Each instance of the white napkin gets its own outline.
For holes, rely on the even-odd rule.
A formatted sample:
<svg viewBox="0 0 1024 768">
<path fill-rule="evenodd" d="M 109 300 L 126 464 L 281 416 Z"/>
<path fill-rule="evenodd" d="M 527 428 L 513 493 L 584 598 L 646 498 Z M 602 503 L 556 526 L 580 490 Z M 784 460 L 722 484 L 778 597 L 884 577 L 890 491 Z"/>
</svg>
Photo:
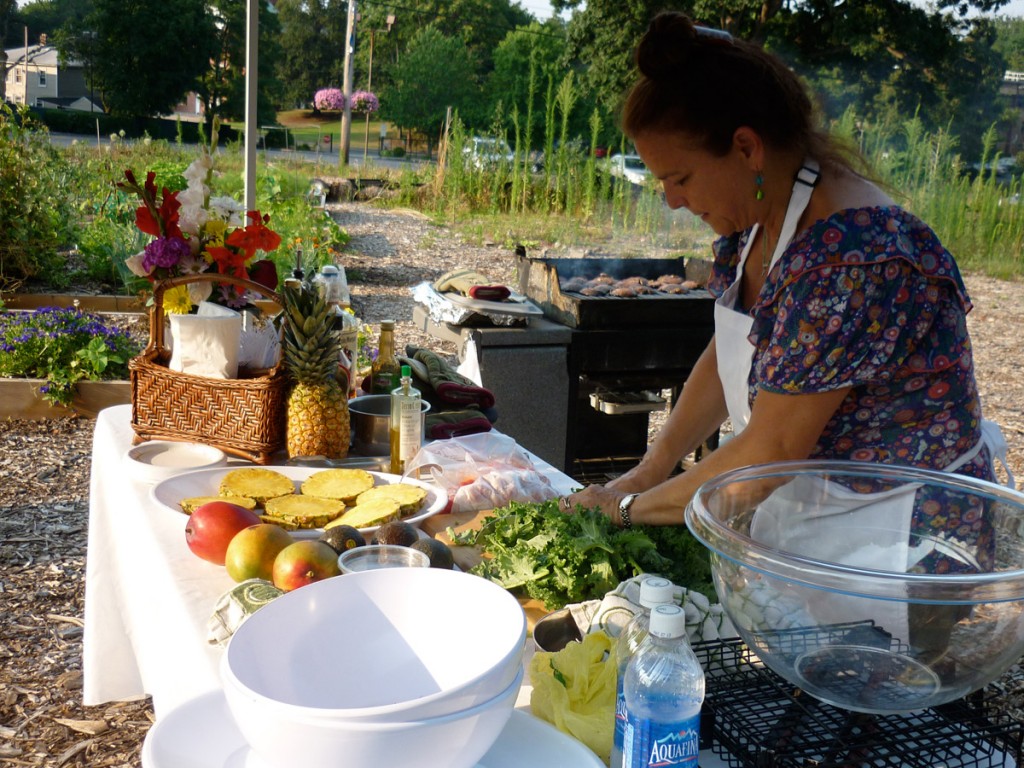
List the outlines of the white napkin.
<svg viewBox="0 0 1024 768">
<path fill-rule="evenodd" d="M 169 366 L 171 370 L 213 378 L 237 378 L 242 317 L 238 312 L 209 302 L 201 302 L 196 315 L 169 315 L 172 341 L 172 354 Z"/>
<path fill-rule="evenodd" d="M 279 332 L 266 314 L 259 315 L 250 311 L 243 311 L 240 350 L 238 361 L 239 366 L 255 369 L 268 369 L 276 364 L 281 354 Z"/>
</svg>

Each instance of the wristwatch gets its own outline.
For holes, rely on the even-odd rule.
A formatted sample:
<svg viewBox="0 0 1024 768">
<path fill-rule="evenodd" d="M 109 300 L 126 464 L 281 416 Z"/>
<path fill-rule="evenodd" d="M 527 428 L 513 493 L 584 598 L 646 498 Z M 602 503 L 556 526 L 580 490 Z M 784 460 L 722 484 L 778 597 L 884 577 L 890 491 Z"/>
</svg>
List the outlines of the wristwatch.
<svg viewBox="0 0 1024 768">
<path fill-rule="evenodd" d="M 639 493 L 629 493 L 620 500 L 618 507 L 620 516 L 620 524 L 623 529 L 631 529 L 632 523 L 629 510 L 632 504 L 639 495 Z"/>
</svg>

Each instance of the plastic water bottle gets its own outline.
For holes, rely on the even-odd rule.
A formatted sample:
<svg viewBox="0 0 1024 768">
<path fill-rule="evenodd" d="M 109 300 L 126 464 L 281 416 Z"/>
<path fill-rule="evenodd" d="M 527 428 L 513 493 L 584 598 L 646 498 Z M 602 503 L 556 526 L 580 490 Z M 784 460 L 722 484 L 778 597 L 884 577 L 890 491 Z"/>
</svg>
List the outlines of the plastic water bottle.
<svg viewBox="0 0 1024 768">
<path fill-rule="evenodd" d="M 649 642 L 645 643 L 628 663 L 624 683 L 627 719 L 624 737 L 623 765 L 629 768 L 680 766 L 698 767 L 700 725 L 700 711 L 705 691 L 704 673 L 698 660 L 687 642 L 684 609 L 675 605 L 659 605 L 651 611 Z"/>
<path fill-rule="evenodd" d="M 616 643 L 617 689 L 615 711 L 615 725 L 610 764 L 610 768 L 620 768 L 623 764 L 623 738 L 626 721 L 626 714 L 623 684 L 627 664 L 648 636 L 651 609 L 658 605 L 671 604 L 673 600 L 674 585 L 667 579 L 651 576 L 641 582 L 639 600 L 641 609 L 627 624 L 618 637 Z"/>
</svg>

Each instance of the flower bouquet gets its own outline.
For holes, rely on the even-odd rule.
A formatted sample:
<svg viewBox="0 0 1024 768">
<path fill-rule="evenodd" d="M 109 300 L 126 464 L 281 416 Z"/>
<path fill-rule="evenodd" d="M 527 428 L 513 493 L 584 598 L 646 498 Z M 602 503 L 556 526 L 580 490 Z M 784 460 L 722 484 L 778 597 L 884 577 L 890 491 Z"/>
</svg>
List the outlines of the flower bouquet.
<svg viewBox="0 0 1024 768">
<path fill-rule="evenodd" d="M 231 197 L 211 197 L 209 182 L 214 168 L 210 154 L 204 153 L 183 172 L 188 186 L 183 191 L 158 190 L 154 172 L 148 172 L 144 183 L 140 185 L 131 169 L 125 171 L 125 181 L 117 186 L 137 194 L 143 203 L 136 211 L 136 225 L 139 230 L 154 237 L 144 250 L 126 260 L 130 272 L 151 282 L 206 273 L 218 273 L 256 282 L 274 291 L 278 281 L 276 267 L 271 260 L 253 260 L 258 252 L 268 253 L 279 248 L 281 237 L 268 227 L 269 217 L 257 210 L 249 211 Z M 204 281 L 177 286 L 164 296 L 165 311 L 171 314 L 189 314 L 204 300 L 236 309 L 251 305 L 254 296 L 236 285 Z"/>
</svg>

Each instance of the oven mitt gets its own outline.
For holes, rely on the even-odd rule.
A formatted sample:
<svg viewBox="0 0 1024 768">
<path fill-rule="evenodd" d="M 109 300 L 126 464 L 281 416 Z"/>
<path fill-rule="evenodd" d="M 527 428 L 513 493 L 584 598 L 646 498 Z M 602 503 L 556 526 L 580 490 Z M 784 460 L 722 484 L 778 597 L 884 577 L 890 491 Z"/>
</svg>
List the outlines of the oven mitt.
<svg viewBox="0 0 1024 768">
<path fill-rule="evenodd" d="M 474 408 L 465 409 L 435 412 L 431 411 L 425 416 L 426 435 L 430 440 L 443 439 L 491 431 L 491 423 L 482 412 Z"/>
<path fill-rule="evenodd" d="M 494 394 L 486 388 L 477 386 L 474 382 L 460 374 L 441 357 L 432 351 L 410 345 L 406 349 L 407 355 L 425 366 L 429 383 L 441 403 L 456 406 L 471 406 L 483 410 L 493 407 L 495 403 Z"/>
<path fill-rule="evenodd" d="M 511 292 L 509 288 L 489 280 L 483 275 L 471 269 L 462 268 L 443 274 L 434 284 L 434 288 L 439 292 L 454 292 L 474 299 L 492 301 L 502 301 L 510 297 Z"/>
</svg>

